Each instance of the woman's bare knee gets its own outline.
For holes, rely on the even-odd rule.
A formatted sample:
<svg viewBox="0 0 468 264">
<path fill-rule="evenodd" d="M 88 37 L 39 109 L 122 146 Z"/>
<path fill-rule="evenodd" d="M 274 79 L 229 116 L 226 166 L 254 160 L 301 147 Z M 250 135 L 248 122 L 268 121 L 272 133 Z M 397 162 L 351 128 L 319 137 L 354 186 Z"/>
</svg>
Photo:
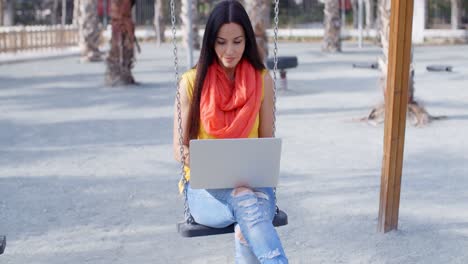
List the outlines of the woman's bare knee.
<svg viewBox="0 0 468 264">
<path fill-rule="evenodd" d="M 248 194 L 253 193 L 253 190 L 247 187 L 238 187 L 234 189 L 233 188 L 232 195 L 232 196 L 236 196 L 234 197 L 245 195 L 243 194 Z"/>
</svg>

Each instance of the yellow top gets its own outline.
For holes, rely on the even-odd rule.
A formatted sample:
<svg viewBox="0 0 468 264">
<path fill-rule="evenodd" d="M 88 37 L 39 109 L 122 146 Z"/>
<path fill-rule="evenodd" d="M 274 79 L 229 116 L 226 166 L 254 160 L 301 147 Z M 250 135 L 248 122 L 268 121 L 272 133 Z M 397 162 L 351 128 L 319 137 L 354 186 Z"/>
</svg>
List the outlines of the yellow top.
<svg viewBox="0 0 468 264">
<path fill-rule="evenodd" d="M 181 78 L 185 80 L 187 92 L 188 97 L 190 102 L 193 97 L 193 93 L 196 77 L 196 69 L 191 69 L 183 74 Z M 259 136 L 258 130 L 259 130 L 260 117 L 258 114 L 251 131 L 250 131 L 248 138 L 258 138 Z M 199 122 L 199 130 L 198 134 L 197 139 L 214 139 L 217 138 L 207 133 L 203 127 L 202 122 Z M 185 178 L 188 182 L 190 179 L 190 168 L 186 166 L 184 167 L 185 173 Z M 184 187 L 182 180 L 179 183 L 179 191 L 183 193 Z M 262 72 L 262 77 L 263 79 L 267 72 L 266 68 Z M 263 82 L 262 91 L 262 102 L 264 97 L 264 84 Z"/>
</svg>

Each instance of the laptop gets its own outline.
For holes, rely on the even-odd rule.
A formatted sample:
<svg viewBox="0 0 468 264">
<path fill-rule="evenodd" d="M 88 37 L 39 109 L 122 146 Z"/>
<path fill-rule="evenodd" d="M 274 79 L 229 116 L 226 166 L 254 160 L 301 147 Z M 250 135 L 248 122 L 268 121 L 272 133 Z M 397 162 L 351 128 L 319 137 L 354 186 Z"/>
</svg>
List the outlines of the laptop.
<svg viewBox="0 0 468 264">
<path fill-rule="evenodd" d="M 209 189 L 232 188 L 241 186 L 258 187 L 277 187 L 280 168 L 281 146 L 281 138 L 243 138 L 241 139 L 216 139 L 194 140 L 190 140 L 190 187 L 196 189 Z"/>
</svg>

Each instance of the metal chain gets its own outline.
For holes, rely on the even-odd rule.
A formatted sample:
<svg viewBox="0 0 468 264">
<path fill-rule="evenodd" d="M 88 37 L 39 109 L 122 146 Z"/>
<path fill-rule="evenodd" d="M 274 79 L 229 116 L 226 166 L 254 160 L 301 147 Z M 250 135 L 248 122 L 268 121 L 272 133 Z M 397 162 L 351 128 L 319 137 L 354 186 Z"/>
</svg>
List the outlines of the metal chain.
<svg viewBox="0 0 468 264">
<path fill-rule="evenodd" d="M 278 60 L 278 55 L 277 57 L 278 49 L 278 32 L 279 10 L 279 0 L 275 0 L 275 5 L 274 10 L 275 14 L 274 21 L 274 51 L 273 49 L 274 55 L 274 67 L 273 71 L 274 77 L 274 83 L 273 114 L 273 137 L 275 137 L 276 129 L 276 103 L 277 81 L 277 76 L 278 66 L 277 68 Z"/>
<path fill-rule="evenodd" d="M 190 210 L 188 206 L 187 195 L 187 182 L 185 172 L 185 159 L 183 143 L 183 137 L 182 118 L 181 109 L 180 88 L 179 83 L 178 60 L 176 40 L 176 27 L 175 4 L 175 0 L 171 0 L 170 3 L 171 16 L 172 30 L 172 39 L 174 60 L 175 80 L 176 93 L 177 105 L 177 112 L 179 140 L 179 148 L 181 163 L 180 161 L 181 178 L 184 188 L 183 195 L 184 193 L 184 211 L 185 221 L 188 223 L 192 223 L 194 222 L 193 218 L 190 213 Z"/>
<path fill-rule="evenodd" d="M 275 5 L 274 10 L 275 14 L 274 21 L 274 66 L 273 73 L 274 77 L 273 110 L 273 128 L 272 133 L 273 137 L 275 137 L 276 129 L 276 103 L 277 81 L 277 74 L 278 66 L 277 68 L 278 60 L 278 55 L 277 57 L 278 49 L 278 33 L 279 11 L 279 0 L 275 0 Z M 277 205 L 276 188 L 273 188 L 276 208 L 276 213 L 278 213 L 279 209 Z"/>
</svg>

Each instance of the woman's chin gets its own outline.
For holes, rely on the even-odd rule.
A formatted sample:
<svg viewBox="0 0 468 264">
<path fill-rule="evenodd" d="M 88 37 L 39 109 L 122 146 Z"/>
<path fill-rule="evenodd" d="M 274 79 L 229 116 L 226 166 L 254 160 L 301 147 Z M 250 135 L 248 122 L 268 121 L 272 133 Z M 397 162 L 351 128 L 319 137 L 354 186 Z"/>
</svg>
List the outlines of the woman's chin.
<svg viewBox="0 0 468 264">
<path fill-rule="evenodd" d="M 232 69 L 236 67 L 237 63 L 238 62 L 231 61 L 229 62 L 223 61 L 223 67 L 227 69 Z"/>
</svg>

